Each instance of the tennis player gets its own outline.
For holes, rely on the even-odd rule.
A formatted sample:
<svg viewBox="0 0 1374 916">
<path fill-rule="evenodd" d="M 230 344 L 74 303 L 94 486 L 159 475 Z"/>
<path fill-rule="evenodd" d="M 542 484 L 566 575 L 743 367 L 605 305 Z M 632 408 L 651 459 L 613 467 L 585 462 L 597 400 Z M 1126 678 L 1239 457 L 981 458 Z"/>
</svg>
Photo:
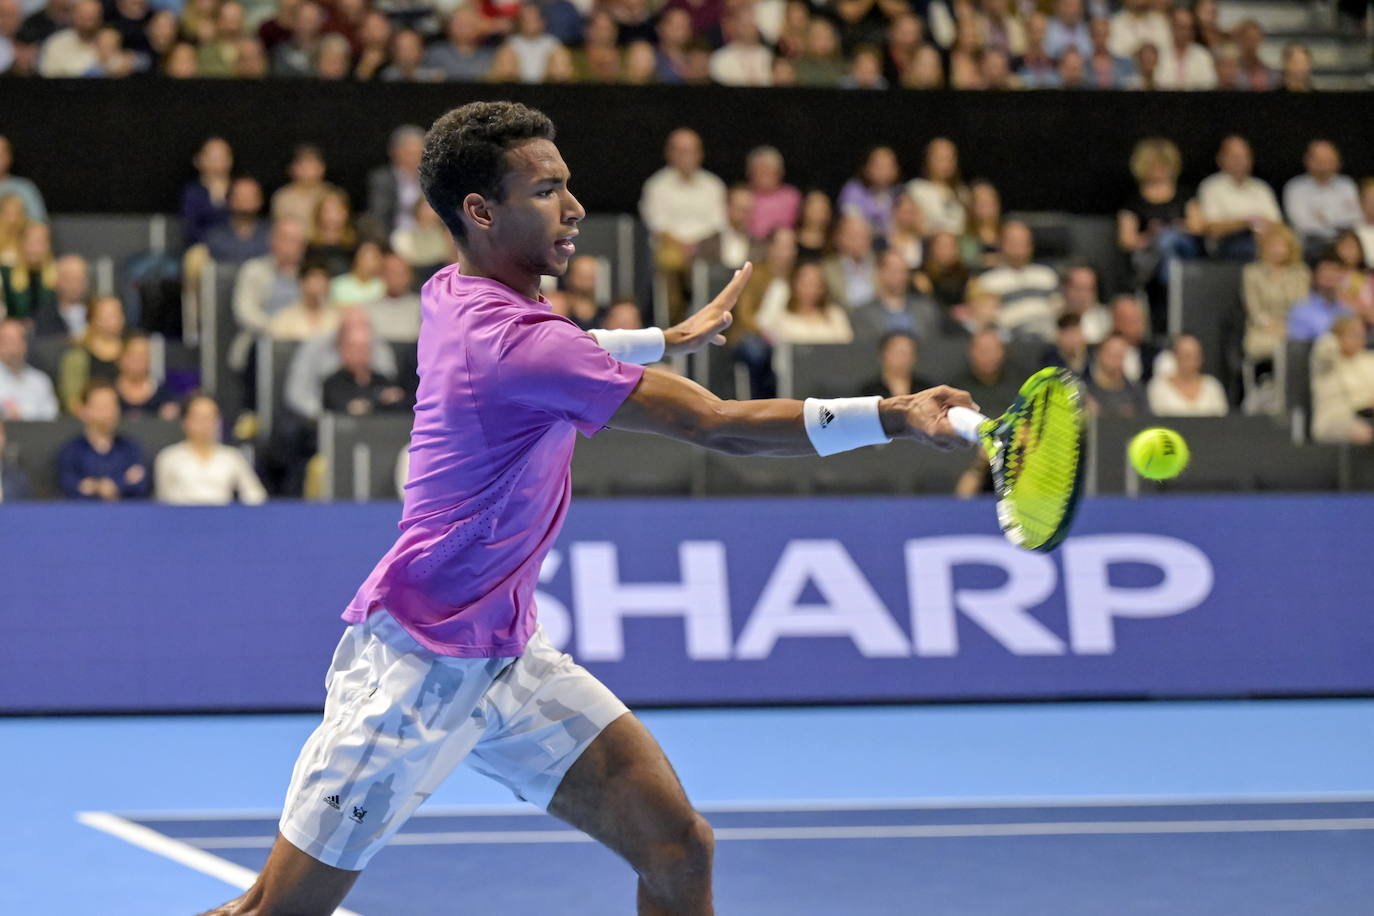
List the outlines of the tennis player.
<svg viewBox="0 0 1374 916">
<path fill-rule="evenodd" d="M 462 760 L 617 852 L 638 874 L 639 914 L 711 914 L 712 830 L 692 806 L 657 741 L 611 691 L 549 643 L 540 630 L 533 600 L 539 569 L 568 512 L 574 433 L 592 436 L 605 427 L 658 434 L 735 455 L 822 456 L 903 436 L 943 448 L 963 443 L 946 416 L 952 405 L 973 406 L 967 393 L 944 387 L 892 399 L 724 401 L 674 373 L 639 365 L 718 342 L 751 269 L 747 264 L 708 307 L 669 330 L 586 332 L 554 313 L 539 293 L 541 276 L 565 273 L 585 211 L 573 195 L 548 117 L 517 103 L 472 103 L 443 115 L 427 134 L 421 170 L 422 191 L 457 241 L 460 258 L 423 287 L 418 392 L 400 537 L 367 578 L 342 616 L 349 623 L 328 671 L 325 715 L 296 762 L 274 846 L 254 886 L 212 914 L 295 916 L 333 913 L 370 859 Z M 528 860 L 513 859 L 508 872 L 488 876 L 493 883 L 538 880 Z M 484 888 L 473 886 L 470 906 L 479 907 Z"/>
</svg>

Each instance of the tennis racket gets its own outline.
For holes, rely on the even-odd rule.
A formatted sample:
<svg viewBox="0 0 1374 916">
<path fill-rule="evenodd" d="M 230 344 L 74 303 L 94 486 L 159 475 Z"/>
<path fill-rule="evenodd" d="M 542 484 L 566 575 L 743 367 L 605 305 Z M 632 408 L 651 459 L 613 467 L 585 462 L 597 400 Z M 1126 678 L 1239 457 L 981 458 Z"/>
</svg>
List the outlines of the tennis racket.
<svg viewBox="0 0 1374 916">
<path fill-rule="evenodd" d="M 999 417 L 991 419 L 966 407 L 951 407 L 948 419 L 963 438 L 982 446 L 988 456 L 997 498 L 997 516 L 1004 533 L 1011 542 L 1029 550 L 1050 552 L 1066 537 L 1080 499 L 1086 452 L 1086 403 L 1081 382 L 1067 369 L 1048 367 L 1036 372 L 1022 385 L 1013 404 Z"/>
</svg>

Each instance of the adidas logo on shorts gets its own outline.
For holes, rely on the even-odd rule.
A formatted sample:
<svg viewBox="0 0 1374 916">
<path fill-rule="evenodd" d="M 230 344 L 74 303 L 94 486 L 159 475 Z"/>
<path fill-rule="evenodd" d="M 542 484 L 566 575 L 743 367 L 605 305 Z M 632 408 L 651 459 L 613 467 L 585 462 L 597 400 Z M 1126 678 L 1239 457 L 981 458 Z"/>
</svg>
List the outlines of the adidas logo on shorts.
<svg viewBox="0 0 1374 916">
<path fill-rule="evenodd" d="M 341 808 L 341 803 L 340 796 L 336 795 L 332 795 L 323 797 L 324 802 L 334 809 L 339 811 Z"/>
</svg>

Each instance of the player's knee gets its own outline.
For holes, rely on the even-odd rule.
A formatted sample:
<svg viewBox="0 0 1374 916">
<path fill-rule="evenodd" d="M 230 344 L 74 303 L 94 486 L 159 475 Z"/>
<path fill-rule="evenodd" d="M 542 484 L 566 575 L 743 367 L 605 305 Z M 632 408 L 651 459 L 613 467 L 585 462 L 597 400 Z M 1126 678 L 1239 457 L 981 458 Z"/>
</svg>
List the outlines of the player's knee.
<svg viewBox="0 0 1374 916">
<path fill-rule="evenodd" d="M 645 877 L 652 884 L 676 886 L 709 878 L 714 852 L 714 834 L 711 826 L 705 818 L 694 811 L 663 836 L 654 848 Z"/>
</svg>

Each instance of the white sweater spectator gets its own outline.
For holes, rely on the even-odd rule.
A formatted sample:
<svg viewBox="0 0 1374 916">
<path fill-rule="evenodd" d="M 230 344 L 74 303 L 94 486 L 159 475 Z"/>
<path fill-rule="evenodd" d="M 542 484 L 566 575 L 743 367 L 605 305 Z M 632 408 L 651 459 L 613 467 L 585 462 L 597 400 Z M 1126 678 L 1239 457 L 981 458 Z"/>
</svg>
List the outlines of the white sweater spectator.
<svg viewBox="0 0 1374 916">
<path fill-rule="evenodd" d="M 188 442 L 183 441 L 163 449 L 155 458 L 155 498 L 160 502 L 179 505 L 227 505 L 234 501 L 235 495 L 244 504 L 257 505 L 267 501 L 266 491 L 242 453 L 229 446 L 217 444 L 202 453 Z"/>
<path fill-rule="evenodd" d="M 0 320 L 0 419 L 48 421 L 57 418 L 59 407 L 52 380 L 45 374 L 27 363 L 26 329 L 18 320 Z"/>
<path fill-rule="evenodd" d="M 1151 9 L 1151 0 L 1126 0 L 1122 9 L 1111 18 L 1108 48 L 1111 54 L 1117 57 L 1132 59 L 1142 44 L 1152 44 L 1162 52 L 1170 41 L 1169 24 L 1163 14 Z"/>
<path fill-rule="evenodd" d="M 724 21 L 728 42 L 712 54 L 709 61 L 709 74 L 712 80 L 725 86 L 771 86 L 773 53 L 759 42 L 758 31 L 754 21 L 752 8 L 746 5 L 739 8 Z"/>
<path fill-rule="evenodd" d="M 1215 66 L 1211 55 L 1202 45 L 1191 43 L 1180 51 L 1172 46 L 1162 49 L 1156 73 L 1156 83 L 1159 88 L 1171 90 L 1208 90 L 1216 88 L 1217 80 Z"/>
<path fill-rule="evenodd" d="M 1288 181 L 1283 192 L 1284 207 L 1289 223 L 1301 237 L 1326 241 L 1333 239 L 1339 231 L 1359 225 L 1362 220 L 1359 192 L 1352 178 L 1339 173 L 1341 165 L 1340 154 L 1329 141 L 1316 140 L 1309 144 L 1304 160 L 1306 172 Z"/>
<path fill-rule="evenodd" d="M 100 0 L 81 0 L 72 7 L 72 26 L 58 31 L 47 38 L 40 47 L 38 69 L 41 76 L 51 78 L 88 76 L 100 65 L 101 58 L 97 43 L 97 38 L 102 25 L 103 13 Z"/>
<path fill-rule="evenodd" d="M 1320 442 L 1337 444 L 1346 442 L 1363 445 L 1374 442 L 1374 428 L 1364 412 L 1374 408 L 1374 352 L 1364 349 L 1365 331 L 1362 320 L 1352 315 L 1336 320 L 1331 332 L 1317 340 L 1312 350 L 1313 438 Z"/>
<path fill-rule="evenodd" d="M 646 225 L 655 236 L 668 235 L 678 242 L 692 246 L 722 231 L 726 225 L 726 186 L 719 177 L 701 167 L 701 143 L 695 132 L 685 128 L 674 131 L 668 138 L 666 152 L 669 164 L 652 175 L 643 185 L 640 202 L 640 213 Z"/>
<path fill-rule="evenodd" d="M 1203 180 L 1199 185 L 1197 198 L 1205 221 L 1211 223 L 1264 220 L 1278 223 L 1282 219 L 1277 199 L 1271 187 L 1262 180 L 1251 176 L 1239 181 L 1224 172 L 1218 172 Z"/>
<path fill-rule="evenodd" d="M 1227 415 L 1229 408 L 1224 389 L 1215 377 L 1203 374 L 1198 380 L 1196 389 L 1189 388 L 1186 394 L 1176 376 L 1153 378 L 1147 387 L 1147 395 L 1151 412 L 1157 416 L 1180 417 L 1209 416 L 1219 417 Z"/>
</svg>

